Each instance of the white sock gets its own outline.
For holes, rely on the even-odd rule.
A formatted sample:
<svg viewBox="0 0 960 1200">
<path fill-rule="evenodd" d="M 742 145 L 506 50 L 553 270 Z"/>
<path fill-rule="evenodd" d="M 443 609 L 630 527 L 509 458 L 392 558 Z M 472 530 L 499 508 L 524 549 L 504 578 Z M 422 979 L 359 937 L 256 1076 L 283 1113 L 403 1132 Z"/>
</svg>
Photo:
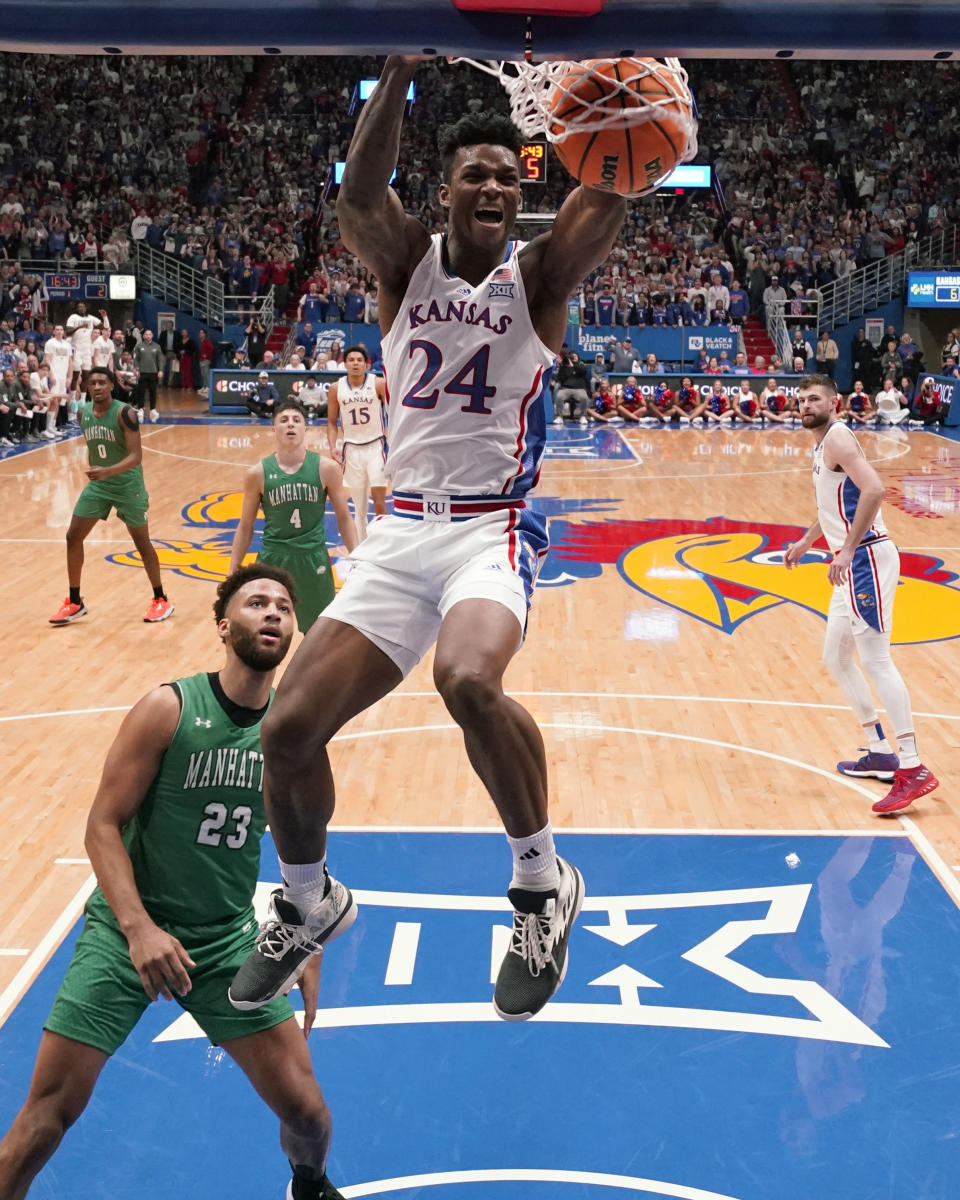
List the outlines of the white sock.
<svg viewBox="0 0 960 1200">
<path fill-rule="evenodd" d="M 868 743 L 869 750 L 874 753 L 891 754 L 893 750 L 885 736 L 880 723 L 875 720 L 873 722 L 865 723 L 863 727 Z"/>
<path fill-rule="evenodd" d="M 916 738 L 915 734 L 911 733 L 897 734 L 897 739 L 901 768 L 911 769 L 918 767 L 921 761 L 918 755 Z"/>
<path fill-rule="evenodd" d="M 318 862 L 311 863 L 291 864 L 280 861 L 280 866 L 284 897 L 298 907 L 304 914 L 318 903 L 323 897 L 327 882 L 325 857 Z"/>
<path fill-rule="evenodd" d="M 513 838 L 506 834 L 513 856 L 513 875 L 510 887 L 519 887 L 526 890 L 545 891 L 559 887 L 560 878 L 551 825 L 549 821 L 543 829 L 531 836 L 523 838 Z"/>
</svg>

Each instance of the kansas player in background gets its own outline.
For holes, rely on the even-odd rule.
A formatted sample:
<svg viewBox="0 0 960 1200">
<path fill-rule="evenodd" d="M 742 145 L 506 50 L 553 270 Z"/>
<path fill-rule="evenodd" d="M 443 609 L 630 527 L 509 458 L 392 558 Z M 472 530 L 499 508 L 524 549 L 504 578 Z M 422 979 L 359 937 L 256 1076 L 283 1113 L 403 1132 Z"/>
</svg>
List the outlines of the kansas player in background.
<svg viewBox="0 0 960 1200">
<path fill-rule="evenodd" d="M 834 555 L 827 574 L 834 589 L 828 614 L 823 659 L 846 696 L 861 725 L 868 745 L 860 759 L 836 764 L 841 774 L 894 781 L 890 792 L 871 806 L 876 813 L 895 813 L 937 788 L 938 781 L 918 757 L 910 699 L 904 682 L 891 657 L 890 644 L 894 600 L 899 577 L 899 552 L 888 536 L 880 511 L 885 488 L 878 474 L 867 461 L 854 434 L 840 420 L 837 388 L 830 376 L 816 374 L 800 380 L 799 409 L 803 427 L 815 433 L 813 475 L 819 516 L 799 541 L 790 546 L 783 558 L 788 569 L 797 564 L 822 535 Z M 893 724 L 899 756 L 885 738 L 867 679 L 854 661 L 854 647 Z"/>
<path fill-rule="evenodd" d="M 344 354 L 346 377 L 333 381 L 328 390 L 327 435 L 331 456 L 342 465 L 344 486 L 353 499 L 357 532 L 361 541 L 366 537 L 368 492 L 372 497 L 376 516 L 386 514 L 387 478 L 385 468 L 387 446 L 384 413 L 386 390 L 383 379 L 368 373 L 368 358 L 363 346 L 350 346 Z M 338 449 L 338 419 L 341 428 L 342 448 Z"/>
<path fill-rule="evenodd" d="M 383 357 L 390 398 L 390 445 L 387 468 L 393 486 L 394 512 L 373 522 L 344 587 L 308 634 L 287 672 L 264 730 L 269 820 L 281 859 L 284 884 L 257 950 L 230 986 L 232 1002 L 245 1007 L 268 1002 L 321 946 L 348 925 L 356 909 L 349 891 L 325 873 L 326 827 L 334 811 L 334 787 L 325 745 L 344 723 L 393 689 L 436 641 L 433 680 L 464 736 L 468 757 L 499 810 L 514 857 L 509 895 L 515 911 L 513 935 L 495 987 L 494 1008 L 506 1020 L 523 1020 L 541 1010 L 562 982 L 570 931 L 583 898 L 580 872 L 556 855 L 548 814 L 546 758 L 540 731 L 529 714 L 502 691 L 502 676 L 522 642 L 537 571 L 548 547 L 545 523 L 526 506 L 525 497 L 538 479 L 546 432 L 542 397 L 567 326 L 567 299 L 590 269 L 607 258 L 625 217 L 625 199 L 581 186 L 569 193 L 550 231 L 524 246 L 510 239 L 521 198 L 518 130 L 499 114 L 469 114 L 441 133 L 442 180 L 437 199 L 448 211 L 448 232 L 434 235 L 406 212 L 388 183 L 397 162 L 406 92 L 418 61 L 393 55 L 360 117 L 348 154 L 337 205 L 342 240 L 379 279 Z"/>
<path fill-rule="evenodd" d="M 254 564 L 232 574 L 219 585 L 213 610 L 225 654 L 223 668 L 161 685 L 144 696 L 126 716 L 109 751 L 87 825 L 86 846 L 99 884 L 86 905 L 84 927 L 44 1027 L 28 1098 L 0 1145 L 0 1197 L 21 1200 L 72 1124 L 82 1115 L 102 1070 L 131 1033 L 152 1001 L 175 998 L 211 1039 L 231 1056 L 281 1121 L 281 1143 L 294 1171 L 286 1195 L 293 1200 L 337 1200 L 341 1196 L 324 1175 L 331 1133 L 330 1114 L 313 1072 L 308 1049 L 286 997 L 255 1013 L 238 1013 L 227 1003 L 226 986 L 254 938 L 253 900 L 265 824 L 259 730 L 271 698 L 271 682 L 293 638 L 294 580 L 280 568 Z M 304 1032 L 308 1033 L 315 1016 L 319 981 L 318 964 L 311 964 L 300 983 L 305 1005 Z M 88 1195 L 83 1180 L 70 1179 L 69 1195 Z"/>
</svg>

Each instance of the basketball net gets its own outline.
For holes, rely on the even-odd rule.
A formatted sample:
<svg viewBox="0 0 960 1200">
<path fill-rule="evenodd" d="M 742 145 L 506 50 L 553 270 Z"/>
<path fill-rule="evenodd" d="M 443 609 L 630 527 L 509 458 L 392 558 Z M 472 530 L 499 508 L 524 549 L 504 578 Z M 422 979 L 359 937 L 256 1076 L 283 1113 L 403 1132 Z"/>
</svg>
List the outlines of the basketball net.
<svg viewBox="0 0 960 1200">
<path fill-rule="evenodd" d="M 598 131 L 608 128 L 624 129 L 652 121 L 669 110 L 672 122 L 684 135 L 685 143 L 678 162 L 689 162 L 697 153 L 697 125 L 695 104 L 688 85 L 688 76 L 678 59 L 597 59 L 582 63 L 566 61 L 540 63 L 457 58 L 499 79 L 508 95 L 513 122 L 525 137 L 545 136 L 550 143 L 561 143 L 573 134 Z M 599 99 L 585 102 L 564 85 L 564 78 L 573 77 L 579 88 L 585 75 L 597 77 Z M 634 86 L 638 81 L 650 79 L 657 83 L 649 90 L 667 92 L 663 98 L 649 98 Z M 623 78 L 614 89 L 610 86 L 617 81 L 601 73 L 601 67 L 617 62 Z M 559 120 L 552 110 L 563 111 L 568 106 L 574 111 Z M 629 96 L 629 105 L 621 105 L 621 95 Z"/>
</svg>

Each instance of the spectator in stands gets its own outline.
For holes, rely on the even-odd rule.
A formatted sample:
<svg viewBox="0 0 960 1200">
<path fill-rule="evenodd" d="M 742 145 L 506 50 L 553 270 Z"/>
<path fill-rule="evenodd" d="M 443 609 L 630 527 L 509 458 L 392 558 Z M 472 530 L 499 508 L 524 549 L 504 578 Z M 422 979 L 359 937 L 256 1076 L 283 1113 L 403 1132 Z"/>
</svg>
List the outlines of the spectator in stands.
<svg viewBox="0 0 960 1200">
<path fill-rule="evenodd" d="M 879 356 L 874 345 L 866 337 L 864 328 L 860 328 L 857 332 L 855 339 L 851 346 L 851 356 L 854 378 L 861 380 L 864 387 L 869 390 L 879 386 Z"/>
<path fill-rule="evenodd" d="M 839 356 L 839 348 L 830 331 L 824 329 L 819 338 L 815 350 L 815 356 L 819 371 L 825 374 L 831 379 L 835 378 L 837 361 Z"/>
<path fill-rule="evenodd" d="M 560 425 L 567 419 L 579 420 L 586 424 L 586 410 L 589 400 L 587 365 L 580 360 L 577 351 L 572 351 L 562 356 L 556 372 L 557 388 L 554 397 L 554 424 Z"/>
<path fill-rule="evenodd" d="M 627 337 L 619 341 L 611 338 L 608 351 L 607 362 L 611 371 L 615 373 L 629 373 L 633 370 L 634 354 L 631 338 Z"/>
<path fill-rule="evenodd" d="M 769 285 L 763 290 L 762 297 L 764 319 L 767 323 L 778 309 L 782 312 L 787 300 L 787 294 L 780 284 L 778 275 L 774 274 L 770 278 Z"/>
<path fill-rule="evenodd" d="M 745 352 L 737 352 L 734 359 L 731 369 L 731 373 L 735 375 L 747 375 L 751 374 L 751 369 L 747 362 Z"/>
<path fill-rule="evenodd" d="M 645 357 L 642 368 L 644 375 L 660 375 L 665 372 L 659 361 L 655 352 L 650 351 Z"/>
<path fill-rule="evenodd" d="M 713 375 L 720 375 L 723 373 L 716 355 L 709 358 L 707 367 L 703 371 L 704 374 Z"/>
<path fill-rule="evenodd" d="M 197 386 L 197 346 L 187 330 L 183 328 L 180 332 L 177 350 L 180 368 L 180 387 L 194 390 Z"/>
<path fill-rule="evenodd" d="M 308 418 L 312 419 L 327 418 L 327 393 L 315 377 L 309 376 L 305 381 L 297 394 L 297 398 L 307 412 Z"/>
<path fill-rule="evenodd" d="M 365 295 L 358 280 L 354 278 L 350 282 L 349 286 L 343 297 L 343 318 L 345 322 L 356 323 L 362 322 L 365 310 Z"/>
<path fill-rule="evenodd" d="M 909 333 L 904 333 L 901 337 L 897 349 L 897 353 L 903 365 L 903 370 L 910 378 L 912 382 L 916 382 L 921 368 L 921 358 L 920 347 L 915 343 Z"/>
<path fill-rule="evenodd" d="M 209 375 L 215 352 L 215 347 L 206 330 L 201 328 L 198 334 L 198 361 L 200 377 L 199 394 L 206 397 L 209 393 Z"/>
<path fill-rule="evenodd" d="M 696 327 L 700 327 L 708 325 L 710 321 L 710 315 L 703 295 L 696 295 L 690 305 L 690 315 L 689 324 Z"/>
<path fill-rule="evenodd" d="M 307 357 L 313 358 L 317 340 L 317 334 L 314 330 L 312 323 L 308 321 L 298 327 L 297 334 L 298 343 Z"/>
<path fill-rule="evenodd" d="M 602 326 L 613 326 L 615 318 L 616 301 L 609 283 L 605 282 L 601 288 L 595 299 L 596 315 L 596 324 Z"/>
<path fill-rule="evenodd" d="M 960 331 L 954 329 L 949 331 L 941 350 L 941 368 L 946 367 L 948 360 L 952 358 L 955 363 L 960 361 Z"/>
<path fill-rule="evenodd" d="M 731 284 L 729 292 L 728 315 L 729 323 L 735 326 L 740 327 L 744 325 L 750 311 L 750 302 L 748 293 L 742 286 L 738 279 L 734 279 Z"/>
<path fill-rule="evenodd" d="M 260 360 L 255 362 L 250 359 L 250 365 L 254 365 L 258 370 L 268 370 L 277 369 L 280 365 L 274 352 L 270 350 L 264 350 Z"/>
<path fill-rule="evenodd" d="M 768 374 L 769 367 L 764 355 L 756 355 L 750 372 L 755 375 L 764 375 Z"/>
<path fill-rule="evenodd" d="M 940 373 L 948 378 L 960 378 L 960 368 L 956 359 L 951 355 L 946 358 Z"/>
<path fill-rule="evenodd" d="M 885 345 L 885 349 L 880 359 L 880 371 L 882 384 L 896 380 L 901 374 L 902 361 L 896 350 L 897 342 L 892 338 L 888 338 Z"/>
<path fill-rule="evenodd" d="M 163 362 L 161 376 L 161 382 L 164 387 L 170 387 L 173 374 L 179 372 L 179 359 L 178 355 L 179 337 L 172 320 L 165 319 L 161 323 L 155 346 L 161 351 Z"/>
<path fill-rule="evenodd" d="M 284 369 L 288 371 L 304 371 L 305 369 L 300 353 L 293 352 L 290 357 L 289 361 Z"/>
<path fill-rule="evenodd" d="M 259 314 L 252 313 L 245 328 L 246 346 L 247 356 L 252 363 L 258 363 L 262 361 L 267 342 L 267 335 Z"/>
<path fill-rule="evenodd" d="M 244 396 L 244 402 L 252 418 L 272 418 L 273 412 L 280 399 L 277 388 L 270 380 L 268 372 L 264 370 L 259 372 L 256 382 L 250 384 Z"/>
</svg>

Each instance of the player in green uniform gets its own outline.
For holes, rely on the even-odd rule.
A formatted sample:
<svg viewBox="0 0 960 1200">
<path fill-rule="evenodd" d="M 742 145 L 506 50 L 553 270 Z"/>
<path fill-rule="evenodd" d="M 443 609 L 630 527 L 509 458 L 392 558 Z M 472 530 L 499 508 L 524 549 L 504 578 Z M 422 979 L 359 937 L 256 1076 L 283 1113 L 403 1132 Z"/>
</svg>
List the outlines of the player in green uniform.
<svg viewBox="0 0 960 1200">
<path fill-rule="evenodd" d="M 84 555 L 84 541 L 99 520 L 107 519 L 112 508 L 127 527 L 153 588 L 154 598 L 143 619 L 151 623 L 162 621 L 173 614 L 174 608 L 164 593 L 157 553 L 150 539 L 147 521 L 148 497 L 143 479 L 140 429 L 133 408 L 112 397 L 116 377 L 106 367 L 93 367 L 88 374 L 87 390 L 90 399 L 80 411 L 80 426 L 87 444 L 89 463 L 86 473 L 89 481 L 77 501 L 66 536 L 69 595 L 48 622 L 52 625 L 65 625 L 85 615 L 88 611 L 81 597 L 80 586 Z"/>
<path fill-rule="evenodd" d="M 258 510 L 264 511 L 263 544 L 257 560 L 288 569 L 297 584 L 298 598 L 296 612 L 298 627 L 304 634 L 335 595 L 334 580 L 324 532 L 324 512 L 328 496 L 336 516 L 339 531 L 348 552 L 353 552 L 358 540 L 339 464 L 306 448 L 306 414 L 296 400 L 285 400 L 276 407 L 273 422 L 277 451 L 249 469 L 245 477 L 241 516 L 233 541 L 230 565 L 231 573 L 243 563 L 251 542 Z"/>
<path fill-rule="evenodd" d="M 121 1046 L 152 1000 L 175 998 L 236 1062 L 281 1121 L 281 1143 L 295 1173 L 287 1195 L 296 1200 L 336 1200 L 340 1195 L 324 1176 L 330 1137 L 330 1114 L 312 1070 L 310 1055 L 286 996 L 257 1011 L 240 1013 L 227 1001 L 227 984 L 252 947 L 258 930 L 252 905 L 265 823 L 259 726 L 270 704 L 272 679 L 293 638 L 295 586 L 286 571 L 256 564 L 234 573 L 219 585 L 214 611 L 227 662 L 219 673 L 201 674 L 157 687 L 128 713 L 110 749 L 87 824 L 86 845 L 99 884 L 86 906 L 84 928 L 44 1028 L 28 1098 L 0 1145 L 0 1198 L 21 1200 L 71 1124 L 80 1116 L 109 1057 Z M 305 1006 L 304 1032 L 308 1034 L 316 1013 L 319 972 L 306 971 L 300 981 Z M 78 1179 L 72 1193 L 83 1194 Z"/>
</svg>

